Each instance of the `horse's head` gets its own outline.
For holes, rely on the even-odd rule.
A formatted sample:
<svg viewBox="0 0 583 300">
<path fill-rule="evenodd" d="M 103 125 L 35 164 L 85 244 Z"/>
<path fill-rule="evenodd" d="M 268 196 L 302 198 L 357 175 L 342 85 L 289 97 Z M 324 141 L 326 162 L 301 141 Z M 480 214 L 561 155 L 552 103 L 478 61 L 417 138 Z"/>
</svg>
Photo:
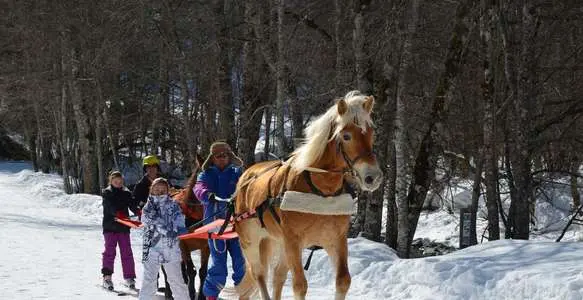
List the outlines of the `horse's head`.
<svg viewBox="0 0 583 300">
<path fill-rule="evenodd" d="M 326 164 L 318 166 L 329 169 L 350 169 L 354 174 L 361 189 L 367 191 L 374 191 L 381 185 L 383 175 L 373 151 L 374 135 L 373 123 L 371 117 L 374 100 L 373 96 L 365 96 L 357 91 L 352 91 L 339 101 L 323 115 L 311 123 L 305 130 L 306 142 L 295 153 L 294 167 L 300 170 L 315 166 L 326 160 Z"/>
<path fill-rule="evenodd" d="M 379 187 L 382 181 L 383 175 L 373 150 L 374 136 L 374 130 L 371 115 L 372 109 L 374 105 L 374 97 L 370 96 L 365 96 L 356 91 L 347 94 L 344 98 L 339 100 L 336 105 L 337 116 L 335 122 L 332 138 L 332 142 L 336 143 L 336 149 L 339 155 L 348 168 L 352 170 L 361 189 L 368 191 L 374 191 Z"/>
</svg>

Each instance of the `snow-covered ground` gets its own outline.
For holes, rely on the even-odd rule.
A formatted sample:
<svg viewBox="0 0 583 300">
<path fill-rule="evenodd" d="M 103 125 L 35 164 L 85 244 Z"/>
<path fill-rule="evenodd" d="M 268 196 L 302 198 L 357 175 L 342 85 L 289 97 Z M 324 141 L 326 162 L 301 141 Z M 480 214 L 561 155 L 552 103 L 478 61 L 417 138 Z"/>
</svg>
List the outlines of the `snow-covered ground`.
<svg viewBox="0 0 583 300">
<path fill-rule="evenodd" d="M 408 260 L 399 259 L 389 247 L 363 239 L 350 239 L 349 244 L 349 265 L 353 282 L 347 299 L 583 299 L 583 244 L 574 242 L 522 241 L 506 240 L 486 243 L 443 256 Z M 96 285 L 100 283 L 100 263 L 103 244 L 101 230 L 101 198 L 93 195 L 65 195 L 60 177 L 32 172 L 28 163 L 1 162 L 0 167 L 0 285 L 3 299 L 113 299 L 118 297 L 103 291 Z M 333 299 L 335 278 L 331 266 L 323 251 L 318 251 L 314 256 L 310 270 L 306 274 L 309 284 L 308 299 Z M 457 218 L 442 211 L 422 215 L 419 225 L 420 234 L 433 239 L 454 241 Z M 139 288 L 142 270 L 141 263 L 141 231 L 133 231 L 132 238 Z M 121 283 L 121 267 L 117 259 L 114 283 Z M 292 299 L 292 291 L 288 280 L 284 293 L 286 299 Z"/>
<path fill-rule="evenodd" d="M 454 247 L 459 247 L 459 208 L 470 206 L 472 193 L 472 182 L 468 180 L 458 180 L 453 182 L 451 187 L 443 191 L 437 198 L 441 200 L 442 208 L 434 211 L 422 211 L 414 238 L 423 238 L 447 244 Z M 535 224 L 531 226 L 531 239 L 542 241 L 555 241 L 571 217 L 572 194 L 568 179 L 556 179 L 555 182 L 548 182 L 536 193 Z M 487 240 L 487 211 L 484 198 L 480 195 L 477 223 L 478 242 Z M 573 224 L 566 233 L 561 241 L 583 241 L 583 226 Z M 509 209 L 510 199 L 509 193 L 504 193 L 501 198 L 506 213 Z M 504 229 L 502 221 L 500 221 L 501 236 L 504 236 Z"/>
</svg>

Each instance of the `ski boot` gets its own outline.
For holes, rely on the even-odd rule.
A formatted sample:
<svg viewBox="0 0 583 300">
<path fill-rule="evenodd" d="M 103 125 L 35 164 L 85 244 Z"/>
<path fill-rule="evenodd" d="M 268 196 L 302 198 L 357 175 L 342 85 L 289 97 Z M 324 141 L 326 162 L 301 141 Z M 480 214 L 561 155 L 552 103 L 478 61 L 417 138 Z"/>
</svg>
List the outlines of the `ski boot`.
<svg viewBox="0 0 583 300">
<path fill-rule="evenodd" d="M 102 284 L 105 289 L 112 291 L 114 290 L 114 288 L 112 280 L 111 275 L 107 275 L 103 276 L 103 284 Z"/>
</svg>

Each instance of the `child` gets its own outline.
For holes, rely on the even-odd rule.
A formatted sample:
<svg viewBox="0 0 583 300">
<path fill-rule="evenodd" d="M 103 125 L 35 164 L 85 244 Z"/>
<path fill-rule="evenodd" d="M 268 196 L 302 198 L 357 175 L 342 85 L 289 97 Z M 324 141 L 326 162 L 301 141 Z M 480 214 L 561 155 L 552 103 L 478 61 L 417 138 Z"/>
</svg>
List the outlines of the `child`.
<svg viewBox="0 0 583 300">
<path fill-rule="evenodd" d="M 105 243 L 105 249 L 102 256 L 103 287 L 107 289 L 113 290 L 112 276 L 114 268 L 114 264 L 116 253 L 116 247 L 119 245 L 123 271 L 123 276 L 128 287 L 135 287 L 135 269 L 130 237 L 130 228 L 115 221 L 116 217 L 128 217 L 128 207 L 134 213 L 139 215 L 139 209 L 135 206 L 131 196 L 131 192 L 123 185 L 123 178 L 121 172 L 115 171 L 110 174 L 108 187 L 104 189 L 102 193 L 103 203 L 103 220 L 102 224 Z"/>
<path fill-rule="evenodd" d="M 136 185 L 132 195 L 134 199 L 138 204 L 139 207 L 143 207 L 146 203 L 148 196 L 151 184 L 155 179 L 159 177 L 160 171 L 160 162 L 158 158 L 154 155 L 148 155 L 143 160 L 143 171 L 145 174 L 142 178 Z"/>
<path fill-rule="evenodd" d="M 162 264 L 166 271 L 168 281 L 173 292 L 174 299 L 180 300 L 184 300 L 188 299 L 188 292 L 181 273 L 181 255 L 179 244 L 178 235 L 186 232 L 185 225 L 185 219 L 178 204 L 170 198 L 168 182 L 163 178 L 157 178 L 152 183 L 148 200 L 143 209 L 142 221 L 145 229 L 143 234 L 143 256 L 142 260 L 144 267 L 143 281 L 139 296 L 139 300 L 150 299 L 155 295 L 158 274 L 158 270 Z"/>
</svg>

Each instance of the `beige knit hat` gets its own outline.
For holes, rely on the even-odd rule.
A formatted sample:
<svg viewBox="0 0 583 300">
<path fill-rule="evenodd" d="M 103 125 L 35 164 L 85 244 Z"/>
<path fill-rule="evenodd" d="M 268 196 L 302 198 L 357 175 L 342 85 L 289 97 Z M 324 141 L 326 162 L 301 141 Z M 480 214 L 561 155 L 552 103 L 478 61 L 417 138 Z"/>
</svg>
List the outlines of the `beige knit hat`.
<svg viewBox="0 0 583 300">
<path fill-rule="evenodd" d="M 243 161 L 239 157 L 235 155 L 231 148 L 227 143 L 221 141 L 213 143 L 210 147 L 209 154 L 204 162 L 202 166 L 202 170 L 208 169 L 212 163 L 212 156 L 220 153 L 224 153 L 228 154 L 232 163 L 237 166 L 243 166 Z"/>
</svg>

